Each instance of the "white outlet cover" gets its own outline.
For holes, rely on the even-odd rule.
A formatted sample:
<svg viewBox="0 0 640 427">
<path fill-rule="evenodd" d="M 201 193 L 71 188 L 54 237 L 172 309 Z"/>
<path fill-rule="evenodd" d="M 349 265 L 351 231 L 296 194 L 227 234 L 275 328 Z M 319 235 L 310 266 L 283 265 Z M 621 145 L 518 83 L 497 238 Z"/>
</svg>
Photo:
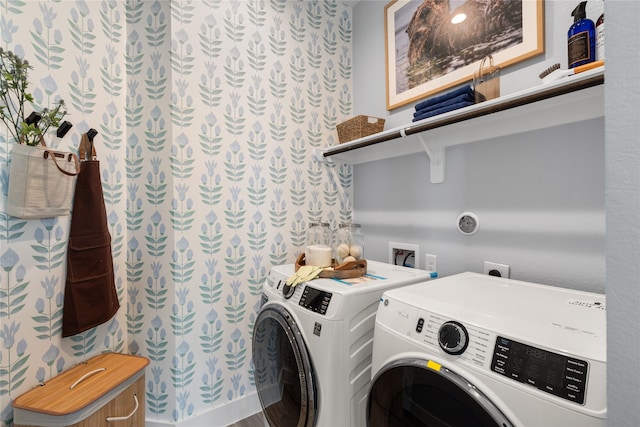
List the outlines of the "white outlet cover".
<svg viewBox="0 0 640 427">
<path fill-rule="evenodd" d="M 457 221 L 457 225 L 458 229 L 462 234 L 469 235 L 476 233 L 479 227 L 479 221 L 477 215 L 471 212 L 464 212 L 458 216 Z"/>
</svg>

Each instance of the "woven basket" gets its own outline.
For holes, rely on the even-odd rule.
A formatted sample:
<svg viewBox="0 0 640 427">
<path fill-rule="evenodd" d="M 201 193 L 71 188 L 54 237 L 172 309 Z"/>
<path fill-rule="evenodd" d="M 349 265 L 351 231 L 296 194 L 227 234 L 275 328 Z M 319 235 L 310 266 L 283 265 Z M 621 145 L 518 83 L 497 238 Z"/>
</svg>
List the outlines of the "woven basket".
<svg viewBox="0 0 640 427">
<path fill-rule="evenodd" d="M 364 115 L 359 115 L 351 119 L 337 125 L 338 138 L 340 143 L 343 143 L 374 134 L 382 131 L 384 127 L 385 119 L 377 118 Z"/>
</svg>

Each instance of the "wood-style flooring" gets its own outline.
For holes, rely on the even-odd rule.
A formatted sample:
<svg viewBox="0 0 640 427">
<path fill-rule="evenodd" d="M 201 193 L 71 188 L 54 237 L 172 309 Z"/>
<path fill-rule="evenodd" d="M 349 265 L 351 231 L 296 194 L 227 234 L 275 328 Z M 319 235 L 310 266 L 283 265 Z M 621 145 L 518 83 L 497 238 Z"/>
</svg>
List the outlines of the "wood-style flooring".
<svg viewBox="0 0 640 427">
<path fill-rule="evenodd" d="M 250 417 L 246 418 L 228 426 L 229 427 L 264 427 L 267 425 L 262 412 L 260 412 Z"/>
</svg>

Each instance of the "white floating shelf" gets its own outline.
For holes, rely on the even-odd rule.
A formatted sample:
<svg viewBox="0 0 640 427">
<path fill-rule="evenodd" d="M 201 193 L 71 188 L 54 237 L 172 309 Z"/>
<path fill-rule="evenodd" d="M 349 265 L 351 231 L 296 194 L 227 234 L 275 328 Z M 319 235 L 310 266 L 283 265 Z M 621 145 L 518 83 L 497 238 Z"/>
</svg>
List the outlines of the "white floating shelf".
<svg viewBox="0 0 640 427">
<path fill-rule="evenodd" d="M 345 143 L 320 150 L 316 153 L 316 158 L 328 162 L 356 164 L 425 152 L 430 160 L 430 178 L 432 183 L 440 183 L 444 181 L 446 147 L 484 140 L 604 117 L 604 66 L 550 83 L 443 114 Z"/>
</svg>

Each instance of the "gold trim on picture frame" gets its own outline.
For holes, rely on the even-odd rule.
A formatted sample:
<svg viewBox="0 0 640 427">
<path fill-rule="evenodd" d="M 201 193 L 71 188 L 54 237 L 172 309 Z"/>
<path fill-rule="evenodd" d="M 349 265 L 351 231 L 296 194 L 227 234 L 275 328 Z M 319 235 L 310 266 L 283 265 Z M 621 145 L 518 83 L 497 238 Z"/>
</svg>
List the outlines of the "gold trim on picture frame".
<svg viewBox="0 0 640 427">
<path fill-rule="evenodd" d="M 499 33 L 489 31 L 481 42 L 473 43 L 472 37 L 477 31 L 469 31 L 469 25 L 490 22 L 491 12 L 484 12 L 483 19 L 470 20 L 466 32 L 456 34 L 451 29 L 455 26 L 443 18 L 467 6 L 477 4 L 469 0 L 426 0 L 422 1 L 394 0 L 385 6 L 384 29 L 385 35 L 386 95 L 386 109 L 391 110 L 472 80 L 474 71 L 478 69 L 481 59 L 489 53 L 501 69 L 543 53 L 544 49 L 544 0 L 504 0 L 505 7 L 512 8 L 516 4 L 521 4 L 521 25 L 516 27 L 516 31 L 504 29 Z M 407 29 L 414 14 L 420 8 L 422 18 L 438 19 L 439 25 L 417 26 L 418 19 L 411 26 L 414 41 L 410 43 Z M 499 5 L 500 0 L 494 0 L 494 4 Z M 408 73 L 410 67 L 414 72 Z"/>
</svg>

